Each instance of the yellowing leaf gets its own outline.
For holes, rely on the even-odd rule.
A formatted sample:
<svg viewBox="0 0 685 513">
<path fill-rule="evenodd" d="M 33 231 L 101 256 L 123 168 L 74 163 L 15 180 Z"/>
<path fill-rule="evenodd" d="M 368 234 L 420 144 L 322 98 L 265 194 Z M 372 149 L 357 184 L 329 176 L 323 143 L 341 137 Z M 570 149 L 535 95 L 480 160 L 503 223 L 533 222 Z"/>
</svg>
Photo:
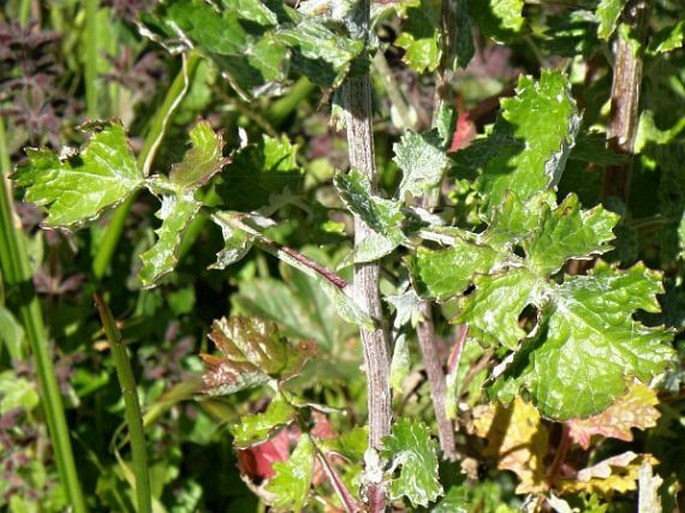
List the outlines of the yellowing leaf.
<svg viewBox="0 0 685 513">
<path fill-rule="evenodd" d="M 549 433 L 547 427 L 542 423 L 540 414 L 533 405 L 517 398 L 507 407 L 491 405 L 477 408 L 474 412 L 475 419 L 474 424 L 477 435 L 486 439 L 488 444 L 484 452 L 485 456 L 497 458 L 498 469 L 513 471 L 519 478 L 520 482 L 515 491 L 520 494 L 543 492 L 549 488 L 545 476 L 544 459 L 548 452 L 549 444 Z"/>
<path fill-rule="evenodd" d="M 574 420 L 568 422 L 570 437 L 585 449 L 589 447 L 592 435 L 598 435 L 614 438 L 626 441 L 633 441 L 633 436 L 630 428 L 645 429 L 655 426 L 660 413 L 655 407 L 658 401 L 656 392 L 644 384 L 636 382 L 624 396 L 620 398 L 612 405 L 603 412 L 590 418 Z"/>
<path fill-rule="evenodd" d="M 573 479 L 560 479 L 555 482 L 555 488 L 563 493 L 589 493 L 609 497 L 614 493 L 623 493 L 636 489 L 639 471 L 644 462 L 656 464 L 656 459 L 648 454 L 639 454 L 629 451 L 622 454 L 612 457 L 579 471 Z"/>
</svg>

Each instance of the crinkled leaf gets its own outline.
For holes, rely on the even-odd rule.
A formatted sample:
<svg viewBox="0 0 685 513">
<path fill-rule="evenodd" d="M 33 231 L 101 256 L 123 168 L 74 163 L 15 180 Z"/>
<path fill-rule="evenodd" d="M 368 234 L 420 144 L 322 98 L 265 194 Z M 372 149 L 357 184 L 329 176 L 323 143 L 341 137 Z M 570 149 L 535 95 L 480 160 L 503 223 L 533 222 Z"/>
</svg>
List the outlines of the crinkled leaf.
<svg viewBox="0 0 685 513">
<path fill-rule="evenodd" d="M 515 493 L 538 493 L 548 490 L 545 468 L 545 460 L 549 447 L 549 433 L 539 413 L 533 405 L 517 398 L 507 407 L 490 405 L 477 407 L 474 411 L 474 425 L 477 435 L 486 439 L 485 456 L 496 458 L 498 469 L 513 471 L 520 480 Z"/>
<path fill-rule="evenodd" d="M 215 263 L 209 266 L 210 269 L 215 269 L 222 270 L 240 261 L 250 250 L 252 246 L 252 241 L 250 236 L 243 231 L 236 229 L 233 225 L 226 221 L 225 216 L 229 214 L 223 212 L 212 215 L 212 220 L 221 228 L 224 241 L 224 246 L 217 255 L 217 259 Z"/>
<path fill-rule="evenodd" d="M 266 486 L 266 490 L 273 495 L 271 504 L 275 511 L 300 511 L 306 505 L 313 475 L 315 451 L 312 443 L 308 436 L 303 435 L 289 459 L 285 462 L 274 463 L 273 468 L 276 473 L 269 481 Z"/>
<path fill-rule="evenodd" d="M 163 195 L 161 201 L 161 207 L 156 216 L 162 220 L 162 225 L 155 232 L 157 236 L 157 241 L 151 248 L 140 255 L 143 265 L 139 273 L 139 280 L 144 288 L 154 287 L 162 277 L 173 271 L 178 261 L 178 253 L 184 231 L 190 222 L 200 210 L 201 204 L 191 198 L 178 195 Z"/>
<path fill-rule="evenodd" d="M 441 2 L 437 0 L 421 0 L 419 5 L 410 7 L 405 10 L 404 19 L 401 32 L 395 43 L 406 51 L 403 57 L 404 62 L 419 73 L 435 71 L 440 61 L 439 35 L 439 26 Z"/>
<path fill-rule="evenodd" d="M 617 399 L 614 403 L 601 413 L 586 419 L 576 419 L 568 422 L 570 437 L 583 448 L 587 450 L 590 446 L 591 436 L 598 435 L 628 441 L 633 441 L 632 428 L 645 429 L 655 426 L 660 414 L 659 410 L 655 407 L 659 402 L 656 392 L 642 383 L 634 383 L 625 395 Z"/>
<path fill-rule="evenodd" d="M 303 171 L 297 162 L 296 157 L 298 146 L 292 144 L 285 135 L 280 138 L 274 138 L 264 135 L 259 144 L 250 144 L 238 151 L 232 158 L 232 162 L 225 167 L 221 175 L 222 179 L 217 185 L 217 191 L 223 201 L 224 208 L 246 212 L 268 205 L 272 196 L 283 193 L 287 189 L 294 193 L 301 187 Z"/>
<path fill-rule="evenodd" d="M 28 161 L 19 165 L 14 176 L 18 185 L 26 189 L 25 200 L 45 207 L 48 214 L 45 225 L 75 228 L 98 217 L 106 208 L 115 206 L 123 201 L 135 190 L 143 184 L 144 177 L 129 147 L 124 128 L 118 121 L 98 125 L 92 124 L 84 128 L 89 131 L 95 131 L 90 140 L 78 154 L 62 160 L 53 152 L 43 149 L 27 149 Z"/>
<path fill-rule="evenodd" d="M 559 479 L 555 481 L 555 486 L 561 493 L 591 493 L 610 498 L 614 493 L 624 493 L 636 489 L 639 471 L 644 462 L 657 463 L 651 455 L 645 454 L 638 454 L 628 451 L 622 454 L 608 458 L 590 467 L 585 468 L 578 472 L 574 479 Z"/>
<path fill-rule="evenodd" d="M 220 395 L 233 393 L 243 389 L 263 384 L 273 379 L 283 380 L 297 374 L 306 360 L 313 354 L 314 348 L 311 343 L 303 342 L 296 344 L 289 343 L 280 333 L 276 325 L 257 318 L 226 317 L 214 321 L 212 331 L 208 336 L 220 351 L 221 356 L 201 355 L 206 365 L 206 371 L 203 377 L 205 392 L 212 395 Z"/>
<path fill-rule="evenodd" d="M 455 156 L 458 166 L 471 172 L 481 169 L 483 174 L 479 180 L 479 188 L 492 209 L 502 203 L 508 191 L 514 192 L 522 203 L 526 203 L 532 196 L 557 184 L 563 172 L 567 158 L 574 143 L 580 121 L 575 102 L 570 94 L 570 86 L 564 75 L 556 71 L 544 70 L 539 81 L 535 81 L 530 77 L 522 76 L 519 80 L 516 97 L 502 100 L 502 113 L 495 125 L 493 132 L 488 138 L 478 141 L 464 150 L 457 152 Z"/>
<path fill-rule="evenodd" d="M 606 243 L 615 238 L 612 230 L 618 221 L 619 216 L 598 206 L 590 210 L 582 211 L 577 196 L 570 194 L 555 210 L 543 209 L 541 225 L 529 241 L 524 242 L 523 247 L 526 252 L 528 267 L 539 275 L 554 273 L 570 258 L 589 258 L 593 255 L 601 254 L 611 249 Z"/>
<path fill-rule="evenodd" d="M 240 423 L 232 427 L 231 431 L 234 437 L 234 444 L 239 448 L 244 448 L 261 443 L 271 438 L 294 419 L 295 411 L 281 396 L 276 396 L 269 404 L 266 412 L 249 415 L 242 417 Z"/>
<path fill-rule="evenodd" d="M 480 245 L 467 240 L 456 237 L 453 247 L 437 250 L 428 249 L 422 247 L 418 249 L 416 256 L 411 259 L 410 268 L 414 285 L 420 296 L 444 300 L 460 293 L 468 287 L 475 274 L 488 273 L 496 263 L 498 255 L 496 251 L 487 246 Z"/>
<path fill-rule="evenodd" d="M 420 306 L 423 301 L 416 293 L 414 289 L 410 287 L 403 293 L 396 295 L 385 297 L 385 300 L 395 308 L 394 328 L 398 329 L 411 321 L 414 327 L 420 318 L 419 310 Z"/>
<path fill-rule="evenodd" d="M 535 303 L 537 295 L 541 285 L 535 276 L 525 269 L 516 269 L 506 273 L 476 277 L 474 281 L 476 290 L 464 298 L 460 303 L 459 315 L 455 322 L 468 324 L 472 333 L 478 335 L 481 340 L 492 345 L 499 343 L 510 349 L 515 348 L 519 340 L 527 334 L 520 326 L 519 315 L 528 304 Z"/>
<path fill-rule="evenodd" d="M 383 456 L 391 461 L 390 473 L 398 474 L 390 479 L 389 494 L 392 499 L 406 496 L 414 507 L 421 505 L 426 506 L 444 493 L 438 478 L 438 466 L 435 441 L 431 439 L 428 427 L 421 422 L 413 422 L 408 419 L 400 418 L 394 423 L 390 434 L 383 439 Z"/>
<path fill-rule="evenodd" d="M 603 39 L 608 40 L 615 30 L 620 16 L 625 6 L 627 0 L 600 0 L 597 10 L 597 16 L 599 23 L 598 32 L 598 36 Z"/>
<path fill-rule="evenodd" d="M 187 152 L 181 162 L 172 166 L 169 176 L 171 182 L 187 190 L 192 190 L 205 184 L 227 162 L 222 156 L 223 143 L 222 136 L 214 132 L 209 122 L 201 120 L 189 131 L 189 136 L 192 146 Z"/>
<path fill-rule="evenodd" d="M 685 40 L 685 21 L 679 21 L 676 25 L 664 28 L 660 30 L 652 36 L 647 50 L 651 53 L 656 54 L 669 52 L 682 47 Z"/>
<path fill-rule="evenodd" d="M 662 327 L 650 328 L 633 319 L 633 315 L 638 308 L 652 313 L 660 310 L 655 296 L 662 291 L 659 275 L 638 264 L 625 271 L 616 270 L 601 262 L 586 276 L 572 276 L 560 285 L 551 287 L 541 298 L 549 297 L 549 301 L 542 311 L 535 339 L 528 341 L 516 355 L 513 363 L 490 390 L 508 400 L 520 386 L 528 389 L 542 414 L 558 420 L 588 417 L 604 410 L 618 397 L 625 392 L 627 378 L 634 376 L 644 383 L 663 370 L 672 358 L 672 349 L 665 344 L 672 335 Z"/>
<path fill-rule="evenodd" d="M 279 92 L 279 84 L 287 77 L 288 63 L 287 49 L 275 41 L 271 33 L 277 22 L 276 14 L 258 2 L 232 2 L 221 7 L 199 0 L 179 0 L 172 2 L 160 3 L 158 8 L 151 14 L 142 15 L 147 31 L 156 33 L 156 38 L 161 38 L 163 44 L 173 51 L 197 47 L 215 61 L 233 86 L 245 99 L 267 92 Z"/>
<path fill-rule="evenodd" d="M 407 132 L 393 148 L 395 155 L 394 159 L 404 174 L 398 191 L 399 198 L 403 200 L 407 192 L 417 198 L 438 186 L 445 172 L 451 164 L 435 131 L 421 133 Z"/>
<path fill-rule="evenodd" d="M 401 204 L 396 201 L 380 198 L 372 193 L 369 181 L 362 173 L 355 169 L 351 169 L 348 173 L 338 173 L 335 178 L 335 184 L 339 191 L 342 199 L 351 211 L 358 216 L 373 230 L 386 237 L 397 247 L 405 238 L 401 228 L 404 215 L 401 211 Z"/>
<path fill-rule="evenodd" d="M 306 76 L 313 82 L 323 87 L 338 87 L 349 71 L 353 59 L 359 55 L 364 47 L 363 40 L 353 39 L 332 31 L 321 23 L 320 17 L 316 16 L 309 18 L 304 18 L 294 27 L 277 30 L 277 40 L 284 43 L 291 49 L 291 66 L 298 72 Z"/>
<path fill-rule="evenodd" d="M 524 5 L 524 0 L 469 0 L 469 13 L 476 22 L 479 28 L 483 34 L 500 42 L 506 42 L 522 30 L 525 21 L 522 13 Z"/>
<path fill-rule="evenodd" d="M 523 203 L 538 192 L 557 185 L 562 174 L 580 124 L 580 119 L 575 102 L 571 96 L 569 83 L 562 73 L 544 69 L 539 81 L 535 81 L 530 77 L 522 76 L 519 81 L 515 97 L 502 100 L 502 116 L 495 126 L 495 130 L 510 134 L 513 139 L 508 148 L 504 148 L 486 165 L 482 179 L 481 188 L 488 198 L 490 205 L 499 205 L 507 190 L 514 191 Z"/>
</svg>

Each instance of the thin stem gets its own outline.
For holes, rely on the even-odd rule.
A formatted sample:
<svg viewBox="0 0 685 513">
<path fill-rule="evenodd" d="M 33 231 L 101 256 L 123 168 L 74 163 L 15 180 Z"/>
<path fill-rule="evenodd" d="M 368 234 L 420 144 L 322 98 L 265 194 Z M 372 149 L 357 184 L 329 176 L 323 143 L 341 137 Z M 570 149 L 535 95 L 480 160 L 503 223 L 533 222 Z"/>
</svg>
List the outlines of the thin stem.
<svg viewBox="0 0 685 513">
<path fill-rule="evenodd" d="M 67 499 L 75 513 L 85 513 L 87 510 L 76 467 L 62 399 L 51 356 L 39 301 L 33 286 L 31 269 L 20 224 L 16 223 L 9 180 L 10 162 L 6 144 L 4 122 L 0 117 L 0 163 L 2 167 L 2 176 L 0 180 L 0 267 L 10 295 L 19 313 L 34 358 L 41 397 L 47 424 L 54 450 L 58 473 L 65 490 Z"/>
<path fill-rule="evenodd" d="M 447 386 L 443 363 L 438 355 L 432 307 L 430 301 L 423 301 L 419 307 L 422 319 L 417 326 L 417 336 L 424 363 L 429 380 L 438 429 L 440 443 L 445 459 L 455 460 L 457 456 L 454 434 L 455 430 L 454 423 L 447 417 L 446 400 Z M 432 125 L 436 126 L 444 109 L 452 105 L 454 99 L 454 95 L 451 83 L 452 73 L 452 65 L 454 58 L 454 47 L 456 39 L 456 2 L 452 0 L 443 0 L 441 13 L 442 44 L 440 65 L 436 77 L 433 118 Z M 440 190 L 436 187 L 422 198 L 422 206 L 427 209 L 431 209 L 435 207 L 438 201 Z"/>
<path fill-rule="evenodd" d="M 308 98 L 317 88 L 307 77 L 304 76 L 299 78 L 291 88 L 286 95 L 271 103 L 265 115 L 266 120 L 275 128 L 281 128 L 285 122 L 304 100 Z"/>
<path fill-rule="evenodd" d="M 392 415 L 390 377 L 390 354 L 388 338 L 382 319 L 383 315 L 379 289 L 380 267 L 378 262 L 354 265 L 354 289 L 357 300 L 377 323 L 374 329 L 360 328 L 368 384 L 369 446 L 371 451 L 381 450 L 383 437 L 389 434 Z M 348 78 L 343 89 L 343 104 L 347 134 L 350 166 L 362 172 L 368 179 L 373 190 L 377 181 L 376 173 L 372 122 L 370 77 L 368 72 Z M 386 493 L 382 483 L 365 482 L 363 486 L 370 511 L 375 512 L 386 510 Z M 361 0 L 356 4 L 355 23 L 364 32 L 369 30 L 370 0 Z M 355 216 L 355 247 L 359 246 L 365 239 L 372 235 L 372 230 L 359 217 Z M 378 464 L 377 455 L 367 457 L 367 465 L 371 462 Z M 358 37 L 367 37 L 365 33 Z"/>
<path fill-rule="evenodd" d="M 200 57 L 192 53 L 189 58 L 184 57 L 182 68 L 171 85 L 164 100 L 153 121 L 138 159 L 138 165 L 148 174 L 158 148 L 165 134 L 168 123 L 173 113 L 180 103 L 188 88 L 191 78 L 195 72 L 200 61 Z M 92 265 L 93 275 L 96 281 L 100 281 L 104 275 L 110 262 L 123 231 L 126 219 L 135 200 L 135 195 L 132 195 L 115 211 L 100 244 Z"/>
<path fill-rule="evenodd" d="M 94 119 L 98 117 L 98 93 L 97 74 L 98 52 L 98 36 L 97 17 L 99 4 L 99 0 L 85 0 L 86 23 L 85 38 L 84 44 L 85 48 L 85 74 L 86 108 L 88 119 Z"/>
<path fill-rule="evenodd" d="M 128 353 L 120 332 L 109 308 L 102 298 L 96 293 L 94 297 L 95 304 L 100 316 L 105 333 L 109 341 L 114 362 L 124 401 L 126 421 L 128 425 L 135 480 L 135 489 L 137 500 L 137 513 L 152 513 L 151 494 L 143 422 L 137 393 L 135 380 Z"/>
<path fill-rule="evenodd" d="M 634 154 L 634 146 L 638 123 L 638 110 L 643 63 L 640 55 L 636 54 L 632 43 L 619 31 L 615 44 L 614 72 L 612 81 L 610 118 L 607 128 L 607 137 L 610 147 L 617 152 L 630 155 Z M 603 198 L 616 197 L 627 203 L 630 191 L 632 161 L 620 165 L 607 167 L 603 181 Z M 630 0 L 625 8 L 622 21 L 634 29 L 639 40 L 644 41 L 647 26 L 649 5 L 645 0 Z"/>
<path fill-rule="evenodd" d="M 331 465 L 326 456 L 321 450 L 313 437 L 309 434 L 307 434 L 315 450 L 318 459 L 333 488 L 340 499 L 346 512 L 347 513 L 356 513 L 360 511 L 360 506 L 354 499 L 352 495 L 336 471 Z"/>
</svg>

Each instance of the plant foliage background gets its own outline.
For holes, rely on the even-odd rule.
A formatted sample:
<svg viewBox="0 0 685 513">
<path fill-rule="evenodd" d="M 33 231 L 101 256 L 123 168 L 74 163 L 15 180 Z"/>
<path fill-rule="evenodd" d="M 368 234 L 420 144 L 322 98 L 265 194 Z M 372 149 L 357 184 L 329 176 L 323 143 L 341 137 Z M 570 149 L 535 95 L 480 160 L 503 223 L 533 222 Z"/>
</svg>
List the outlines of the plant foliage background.
<svg viewBox="0 0 685 513">
<path fill-rule="evenodd" d="M 10 512 L 95 511 L 383 511 L 371 498 L 378 485 L 385 504 L 399 511 L 472 512 L 542 511 L 639 512 L 679 511 L 684 507 L 685 447 L 683 258 L 685 254 L 685 56 L 682 0 L 639 1 L 407 0 L 370 2 L 370 30 L 359 17 L 360 2 L 257 0 L 63 0 L 51 2 L 8 0 L 0 9 L 0 161 L 4 178 L 0 302 L 0 509 Z M 393 420 L 380 445 L 369 444 L 367 387 L 360 330 L 384 329 L 387 335 Z M 375 178 L 350 165 L 348 98 L 344 88 L 367 73 L 371 80 Z M 353 267 L 379 262 L 380 316 L 355 293 Z M 365 240 L 353 242 L 354 222 L 370 229 Z"/>
</svg>

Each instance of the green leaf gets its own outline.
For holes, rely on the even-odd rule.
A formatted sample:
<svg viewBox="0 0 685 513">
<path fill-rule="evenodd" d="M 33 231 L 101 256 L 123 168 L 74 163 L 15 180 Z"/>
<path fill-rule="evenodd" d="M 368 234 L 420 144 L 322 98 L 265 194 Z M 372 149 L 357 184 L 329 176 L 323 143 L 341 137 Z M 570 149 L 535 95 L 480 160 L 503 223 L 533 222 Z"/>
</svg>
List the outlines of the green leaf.
<svg viewBox="0 0 685 513">
<path fill-rule="evenodd" d="M 401 226 L 405 216 L 401 211 L 401 204 L 397 201 L 383 199 L 373 194 L 368 180 L 359 170 L 352 169 L 347 173 L 338 173 L 335 178 L 335 184 L 339 191 L 341 198 L 352 212 L 363 220 L 368 226 L 379 234 L 385 236 L 396 248 L 405 238 Z"/>
<path fill-rule="evenodd" d="M 311 343 L 301 342 L 296 345 L 290 343 L 281 336 L 276 325 L 256 318 L 225 317 L 214 321 L 212 331 L 208 336 L 217 347 L 222 356 L 217 357 L 201 353 L 206 369 L 203 379 L 205 385 L 204 392 L 213 395 L 222 395 L 234 393 L 240 390 L 260 385 L 273 380 L 285 380 L 297 374 L 306 361 L 313 353 L 314 349 Z"/>
<path fill-rule="evenodd" d="M 499 343 L 510 349 L 515 348 L 519 340 L 527 334 L 519 325 L 519 315 L 529 303 L 536 303 L 534 298 L 540 288 L 539 280 L 535 276 L 525 269 L 515 269 L 515 270 L 500 274 L 476 277 L 475 282 L 476 290 L 462 300 L 460 304 L 460 313 L 455 322 L 460 323 L 468 323 L 471 333 L 477 335 L 485 342 L 491 345 Z"/>
<path fill-rule="evenodd" d="M 362 52 L 364 45 L 362 40 L 349 38 L 342 34 L 334 32 L 320 22 L 320 17 L 303 18 L 297 25 L 291 28 L 277 30 L 277 39 L 287 45 L 291 51 L 291 64 L 294 70 L 306 76 L 313 82 L 323 87 L 339 87 L 349 71 L 352 61 Z"/>
<path fill-rule="evenodd" d="M 395 42 L 399 47 L 406 50 L 402 60 L 418 73 L 431 72 L 436 70 L 440 60 L 439 35 L 439 27 L 441 2 L 437 0 L 420 0 L 420 4 L 406 9 L 401 33 Z"/>
<path fill-rule="evenodd" d="M 434 507 L 430 509 L 430 513 L 468 513 L 470 502 L 468 494 L 468 489 L 464 486 L 452 486 L 441 500 Z"/>
<path fill-rule="evenodd" d="M 647 109 L 640 113 L 635 143 L 635 153 L 641 152 L 651 143 L 658 145 L 665 145 L 671 143 L 685 128 L 685 118 L 681 118 L 671 127 L 667 129 L 661 129 L 657 127 L 654 118 L 654 114 L 651 110 Z"/>
<path fill-rule="evenodd" d="M 412 280 L 417 291 L 422 297 L 430 297 L 441 301 L 457 295 L 467 288 L 476 273 L 488 273 L 495 265 L 498 256 L 497 252 L 487 246 L 477 244 L 455 236 L 454 246 L 446 249 L 434 250 L 420 247 L 415 255 L 410 261 L 410 267 Z"/>
<path fill-rule="evenodd" d="M 431 439 L 428 427 L 421 422 L 413 422 L 405 418 L 400 418 L 393 425 L 390 435 L 384 437 L 382 455 L 391 461 L 390 473 L 394 476 L 390 479 L 389 490 L 389 495 L 393 500 L 406 495 L 413 507 L 426 506 L 444 493 L 438 478 L 438 463 L 436 453 L 436 442 Z"/>
<path fill-rule="evenodd" d="M 539 275 L 557 272 L 569 258 L 581 259 L 589 259 L 593 255 L 599 255 L 611 249 L 606 243 L 615 238 L 612 230 L 619 220 L 619 216 L 598 206 L 590 210 L 581 211 L 577 196 L 571 194 L 556 209 L 550 210 L 548 206 L 543 212 L 540 227 L 535 232 L 531 240 L 524 242 L 523 247 L 526 252 L 528 267 Z"/>
<path fill-rule="evenodd" d="M 40 402 L 37 390 L 35 384 L 23 378 L 17 376 L 12 369 L 0 373 L 0 415 L 4 415 L 11 410 L 16 408 L 20 408 L 26 411 L 30 411 L 36 407 Z"/>
<path fill-rule="evenodd" d="M 600 0 L 597 10 L 597 17 L 599 22 L 598 35 L 601 39 L 608 40 L 615 30 L 617 26 L 619 18 L 626 4 L 626 0 Z"/>
<path fill-rule="evenodd" d="M 681 48 L 685 40 L 685 21 L 681 21 L 673 26 L 664 28 L 660 30 L 651 37 L 648 48 L 648 52 L 653 54 L 666 53 Z"/>
<path fill-rule="evenodd" d="M 451 162 L 442 146 L 440 139 L 435 131 L 416 133 L 408 131 L 402 137 L 393 147 L 395 154 L 394 160 L 403 172 L 402 180 L 399 187 L 398 194 L 399 199 L 404 199 L 407 192 L 416 198 L 425 194 L 439 185 Z"/>
<path fill-rule="evenodd" d="M 314 468 L 314 460 L 315 452 L 313 444 L 307 435 L 302 435 L 298 444 L 289 459 L 285 462 L 279 462 L 272 464 L 276 475 L 266 484 L 266 490 L 275 496 L 271 504 L 276 511 L 301 511 L 306 504 L 311 485 Z"/>
<path fill-rule="evenodd" d="M 234 437 L 234 445 L 239 448 L 246 448 L 263 442 L 273 437 L 285 426 L 293 420 L 296 412 L 279 394 L 273 398 L 265 412 L 250 415 L 242 417 L 240 423 L 232 427 L 231 431 Z"/>
<path fill-rule="evenodd" d="M 174 52 L 196 48 L 215 61 L 235 90 L 246 99 L 262 94 L 280 92 L 280 83 L 286 79 L 288 68 L 288 52 L 284 46 L 275 41 L 271 32 L 278 20 L 276 14 L 259 2 L 232 2 L 221 7 L 199 0 L 178 0 L 162 4 L 151 14 L 143 14 L 143 20 L 149 33 Z M 178 49 L 178 41 L 183 42 Z"/>
<path fill-rule="evenodd" d="M 192 147 L 185 155 L 181 162 L 173 165 L 169 174 L 170 181 L 186 190 L 192 190 L 205 184 L 227 161 L 222 157 L 223 141 L 221 135 L 215 133 L 208 121 L 199 120 L 189 133 Z"/>
<path fill-rule="evenodd" d="M 470 14 L 476 22 L 480 30 L 485 36 L 490 37 L 499 42 L 506 42 L 517 34 L 522 30 L 525 21 L 522 14 L 524 4 L 524 0 L 469 0 L 468 6 Z"/>
<path fill-rule="evenodd" d="M 628 380 L 632 375 L 645 383 L 664 369 L 674 355 L 672 349 L 664 344 L 673 337 L 664 327 L 647 328 L 633 318 L 636 309 L 642 309 L 648 312 L 659 312 L 659 305 L 655 296 L 662 291 L 659 275 L 638 264 L 625 271 L 616 270 L 601 262 L 586 276 L 569 277 L 563 284 L 549 288 L 549 302 L 542 310 L 536 337 L 528 342 L 516 355 L 512 364 L 492 388 L 493 393 L 507 400 L 520 387 L 528 389 L 542 415 L 559 420 L 588 417 L 602 411 L 626 391 Z"/>
<path fill-rule="evenodd" d="M 223 270 L 241 260 L 249 251 L 252 247 L 252 241 L 250 236 L 242 230 L 237 229 L 229 222 L 224 218 L 229 214 L 225 212 L 221 212 L 211 216 L 212 220 L 221 228 L 224 241 L 224 246 L 221 251 L 217 254 L 217 259 L 215 263 L 210 265 L 209 269 Z"/>
<path fill-rule="evenodd" d="M 24 329 L 11 312 L 4 307 L 0 305 L 0 343 L 0 354 L 2 349 L 2 343 L 6 347 L 10 360 L 14 360 L 19 361 L 26 358 L 28 349 L 25 342 L 25 336 Z"/>
<path fill-rule="evenodd" d="M 48 216 L 44 224 L 55 227 L 76 228 L 99 217 L 106 208 L 110 208 L 124 201 L 129 195 L 143 184 L 144 177 L 129 147 L 124 128 L 119 122 L 86 125 L 83 130 L 95 132 L 89 141 L 77 155 L 62 160 L 53 152 L 43 149 L 27 149 L 28 161 L 19 165 L 14 176 L 18 185 L 26 189 L 26 201 L 33 202 L 46 208 Z"/>
<path fill-rule="evenodd" d="M 468 0 L 457 0 L 457 38 L 455 47 L 456 55 L 456 61 L 452 67 L 456 69 L 457 66 L 466 68 L 475 54 L 475 47 L 472 29 L 471 18 L 468 12 Z"/>
<path fill-rule="evenodd" d="M 259 144 L 250 144 L 238 151 L 232 158 L 232 162 L 225 167 L 221 175 L 222 179 L 217 185 L 217 191 L 223 201 L 223 208 L 245 212 L 254 210 L 269 204 L 271 197 L 282 193 L 287 190 L 294 193 L 301 187 L 303 171 L 297 162 L 296 157 L 298 146 L 292 145 L 285 135 L 280 138 L 272 138 L 264 134 Z"/>
<path fill-rule="evenodd" d="M 570 86 L 564 75 L 556 71 L 544 70 L 539 81 L 534 81 L 531 77 L 521 76 L 515 97 L 502 100 L 503 111 L 496 123 L 493 132 L 488 138 L 478 141 L 470 147 L 456 154 L 457 164 L 469 172 L 482 170 L 478 187 L 492 209 L 502 204 L 508 191 L 514 192 L 524 204 L 537 193 L 556 186 L 563 172 L 567 158 L 574 143 L 580 121 L 575 102 L 570 94 Z"/>
<path fill-rule="evenodd" d="M 178 261 L 178 253 L 183 233 L 190 222 L 200 210 L 202 204 L 190 198 L 176 195 L 163 195 L 161 199 L 161 207 L 156 216 L 162 220 L 162 225 L 155 232 L 157 236 L 157 242 L 148 250 L 140 256 L 143 265 L 139 274 L 139 279 L 143 288 L 150 288 L 155 286 L 162 277 L 173 271 Z"/>
</svg>

